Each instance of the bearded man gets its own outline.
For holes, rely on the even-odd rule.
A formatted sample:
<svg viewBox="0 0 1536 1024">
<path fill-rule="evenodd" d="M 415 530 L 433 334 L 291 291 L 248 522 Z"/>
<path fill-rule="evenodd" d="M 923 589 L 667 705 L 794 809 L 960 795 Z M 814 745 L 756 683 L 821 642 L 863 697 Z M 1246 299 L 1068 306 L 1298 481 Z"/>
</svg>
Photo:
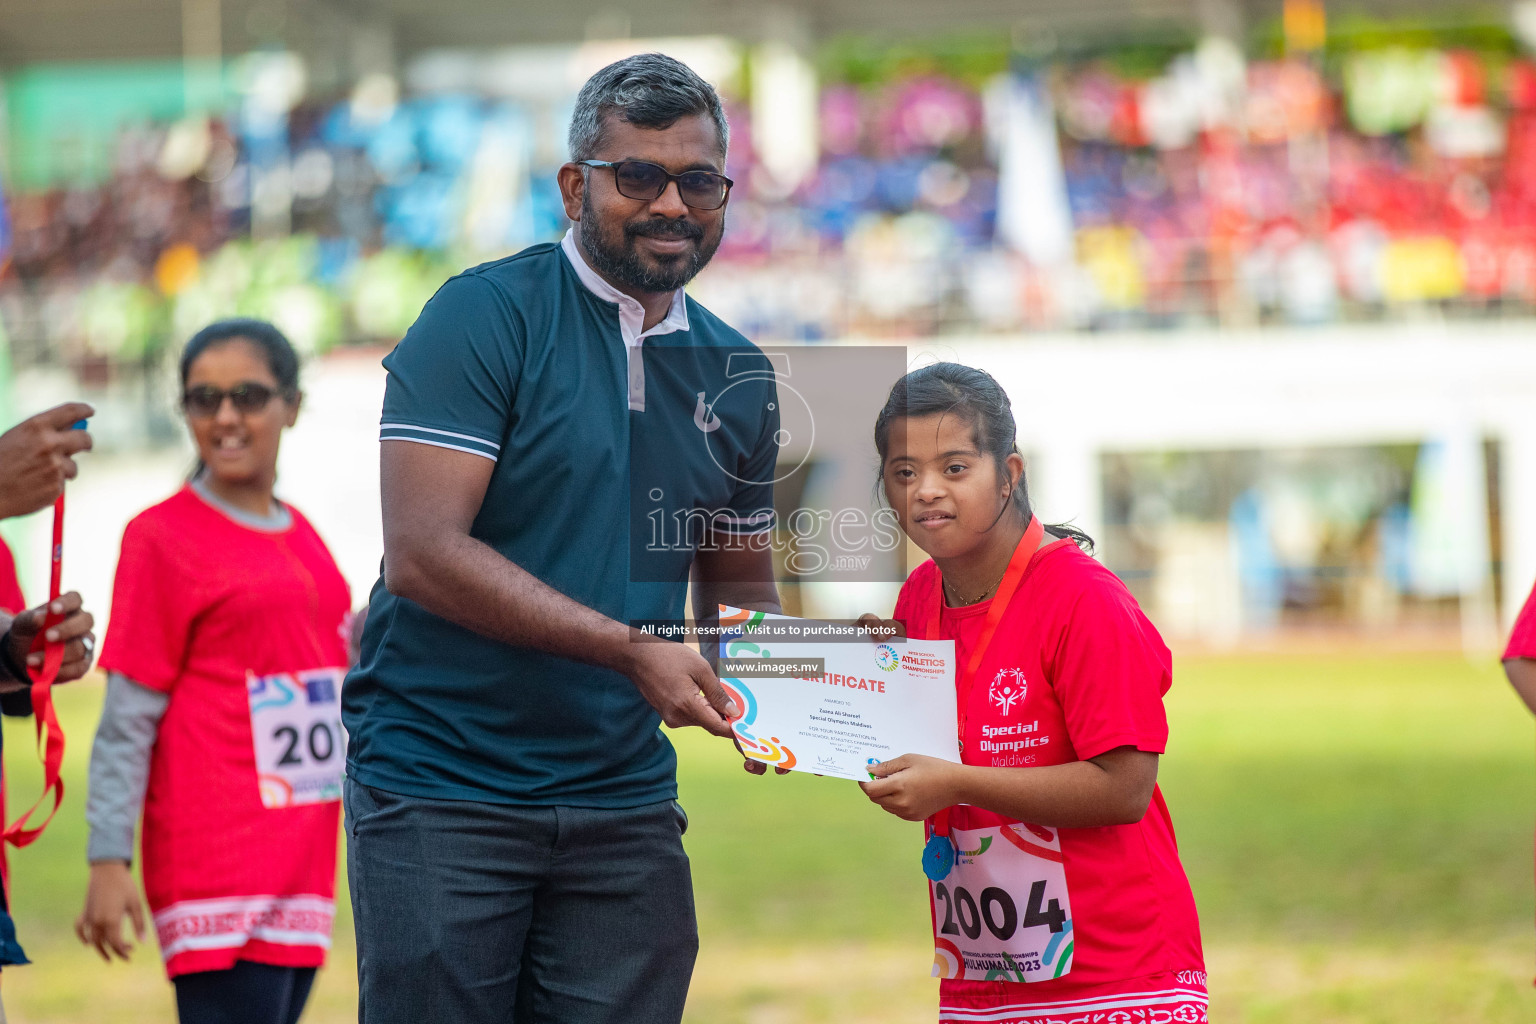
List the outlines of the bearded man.
<svg viewBox="0 0 1536 1024">
<path fill-rule="evenodd" d="M 731 182 L 724 174 L 729 129 L 716 92 L 685 65 L 656 53 L 625 59 L 598 72 L 580 91 L 570 128 L 571 159 L 557 174 L 571 228 L 561 244 L 539 245 L 455 276 L 438 291 L 386 363 L 388 379 L 380 437 L 385 558 L 342 709 L 350 736 L 345 802 L 363 1024 L 429 1021 L 606 1024 L 679 1021 L 698 944 L 673 749 L 658 725 L 697 726 L 724 737 L 735 709 L 703 655 L 681 643 L 651 642 L 635 622 L 681 619 L 690 577 L 697 609 L 728 604 L 778 610 L 765 531 L 770 530 L 778 422 L 773 377 L 728 378 L 762 354 L 681 290 L 720 246 Z M 706 410 L 706 393 L 756 388 L 729 409 Z M 696 529 L 647 530 L 663 512 Z"/>
</svg>

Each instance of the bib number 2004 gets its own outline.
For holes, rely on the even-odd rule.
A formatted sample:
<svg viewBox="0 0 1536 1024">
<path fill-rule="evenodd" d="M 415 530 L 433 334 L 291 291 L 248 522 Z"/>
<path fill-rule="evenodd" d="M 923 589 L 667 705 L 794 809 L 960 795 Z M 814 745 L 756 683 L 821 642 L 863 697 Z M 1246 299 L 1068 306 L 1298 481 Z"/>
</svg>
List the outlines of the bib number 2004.
<svg viewBox="0 0 1536 1024">
<path fill-rule="evenodd" d="M 951 834 L 957 848 L 954 866 L 946 878 L 931 882 L 935 936 L 935 976 L 971 980 L 1033 982 L 1064 976 L 1070 969 L 1072 956 L 1071 915 L 1059 840 L 1054 830 L 1018 825 L 976 830 L 956 830 Z"/>
<path fill-rule="evenodd" d="M 337 667 L 248 677 L 248 692 L 259 793 L 264 807 L 281 808 L 339 799 L 344 768 L 346 737 L 340 720 L 339 693 L 345 670 Z"/>
</svg>

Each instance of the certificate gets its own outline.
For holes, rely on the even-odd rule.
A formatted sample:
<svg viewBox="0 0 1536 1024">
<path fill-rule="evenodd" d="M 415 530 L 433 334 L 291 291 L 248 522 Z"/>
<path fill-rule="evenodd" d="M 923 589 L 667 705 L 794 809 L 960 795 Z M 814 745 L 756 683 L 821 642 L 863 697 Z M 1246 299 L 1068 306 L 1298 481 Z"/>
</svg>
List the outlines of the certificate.
<svg viewBox="0 0 1536 1024">
<path fill-rule="evenodd" d="M 954 642 L 899 639 L 876 643 L 850 625 L 802 619 L 721 605 L 719 680 L 739 710 L 731 726 L 745 756 L 779 767 L 862 781 L 869 780 L 868 766 L 908 753 L 923 754 L 958 763 Z"/>
</svg>

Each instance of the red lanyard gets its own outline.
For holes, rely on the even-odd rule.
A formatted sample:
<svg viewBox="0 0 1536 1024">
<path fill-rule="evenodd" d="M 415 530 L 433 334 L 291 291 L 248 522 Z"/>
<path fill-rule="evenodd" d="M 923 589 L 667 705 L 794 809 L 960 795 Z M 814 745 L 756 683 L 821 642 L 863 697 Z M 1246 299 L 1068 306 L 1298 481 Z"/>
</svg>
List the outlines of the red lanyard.
<svg viewBox="0 0 1536 1024">
<path fill-rule="evenodd" d="M 1006 610 L 1044 536 L 1044 528 L 1038 518 L 1032 516 L 1023 536 L 1016 547 L 991 602 L 981 631 L 963 667 L 958 665 L 957 694 L 958 732 L 962 752 L 968 722 L 971 699 L 976 674 Z M 942 576 L 926 622 L 925 638 L 936 639 L 940 634 L 940 617 L 943 598 Z M 950 807 L 934 815 L 934 835 L 949 835 Z"/>
<path fill-rule="evenodd" d="M 62 801 L 64 788 L 60 773 L 66 741 L 53 704 L 51 689 L 62 665 L 65 642 L 47 643 L 44 638 L 48 630 L 59 624 L 65 616 L 50 611 L 46 615 L 44 626 L 34 639 L 30 652 L 43 652 L 43 665 L 34 672 L 31 693 L 39 754 L 44 766 L 44 789 L 37 802 L 23 815 L 4 829 L 3 840 L 17 847 L 27 846 L 36 840 L 51 821 Z M 55 501 L 49 606 L 59 599 L 61 592 L 64 511 L 64 497 L 62 492 Z M 52 792 L 53 805 L 46 818 L 34 828 L 24 827 Z"/>
</svg>

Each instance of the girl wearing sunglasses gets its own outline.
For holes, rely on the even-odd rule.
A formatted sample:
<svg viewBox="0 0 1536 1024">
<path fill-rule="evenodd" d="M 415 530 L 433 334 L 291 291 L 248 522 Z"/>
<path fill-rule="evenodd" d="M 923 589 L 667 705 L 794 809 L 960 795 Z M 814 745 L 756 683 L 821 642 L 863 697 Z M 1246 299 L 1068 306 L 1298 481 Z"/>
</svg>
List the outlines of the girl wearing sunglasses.
<svg viewBox="0 0 1536 1024">
<path fill-rule="evenodd" d="M 193 478 L 178 493 L 134 518 L 125 531 L 101 665 L 108 673 L 108 692 L 91 759 L 88 805 L 90 885 L 76 934 L 104 958 L 127 958 L 133 943 L 121 934 L 125 915 L 142 942 L 146 921 L 131 869 L 135 823 L 143 811 L 142 873 L 150 911 L 183 1024 L 294 1024 L 331 940 L 341 771 L 345 753 L 337 700 L 347 664 L 349 589 L 324 543 L 299 512 L 273 496 L 280 439 L 299 411 L 298 360 L 290 344 L 272 324 L 227 319 L 193 336 L 181 358 L 182 404 L 199 459 Z"/>
</svg>

